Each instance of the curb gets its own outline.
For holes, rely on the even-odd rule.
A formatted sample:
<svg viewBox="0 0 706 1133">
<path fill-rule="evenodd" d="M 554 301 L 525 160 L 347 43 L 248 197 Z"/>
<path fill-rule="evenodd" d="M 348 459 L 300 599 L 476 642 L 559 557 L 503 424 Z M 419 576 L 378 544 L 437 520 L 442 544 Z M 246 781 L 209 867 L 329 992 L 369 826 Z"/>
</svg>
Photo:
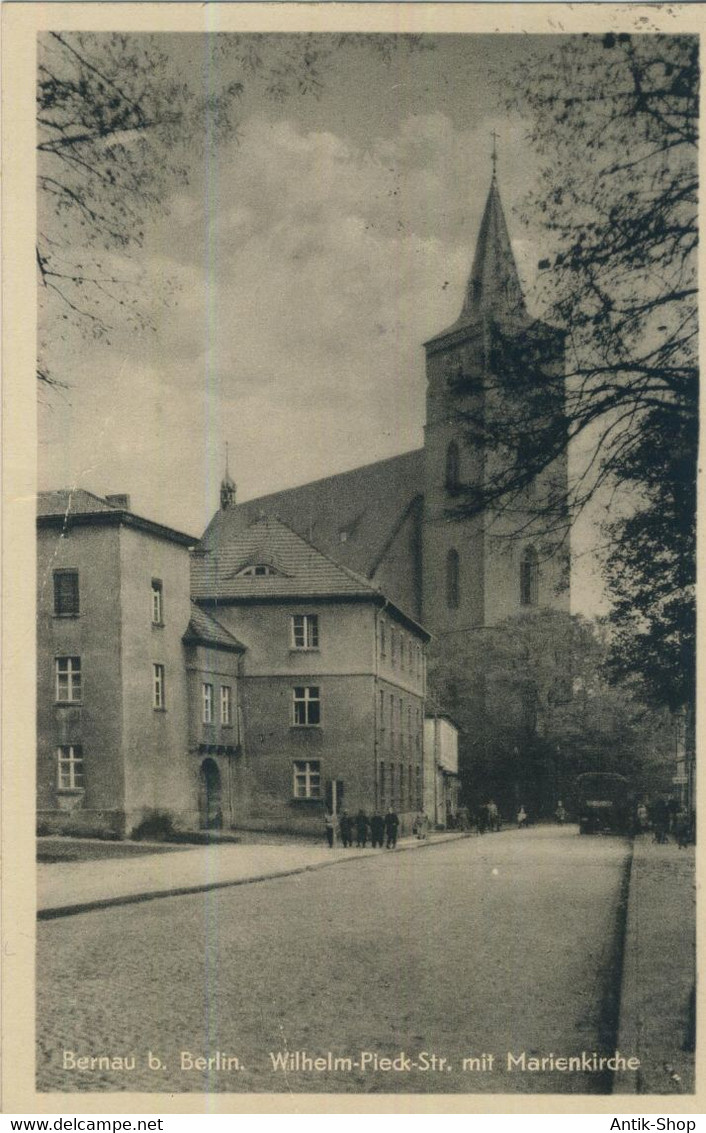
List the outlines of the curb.
<svg viewBox="0 0 706 1133">
<path fill-rule="evenodd" d="M 630 949 L 630 942 L 634 937 L 634 923 L 636 919 L 633 879 L 633 871 L 635 840 L 633 836 L 630 841 L 630 850 L 622 886 L 622 899 L 618 909 L 618 931 L 615 946 L 616 970 L 613 977 L 618 988 L 618 1001 L 614 1032 L 614 1049 L 622 1051 L 636 1049 L 636 1045 L 630 1042 L 630 1029 L 626 1021 L 628 1014 L 627 1004 L 633 999 L 632 990 L 636 954 L 634 948 Z M 620 1083 L 620 1095 L 635 1095 L 639 1093 L 640 1069 L 624 1079 L 613 1073 L 610 1088 L 611 1095 L 618 1093 L 617 1087 Z"/>
<path fill-rule="evenodd" d="M 136 904 L 163 898 L 187 895 L 255 883 L 317 871 L 322 869 L 369 859 L 373 854 L 372 850 L 360 856 L 356 855 L 328 860 L 288 869 L 240 878 L 170 888 L 101 898 L 59 906 L 51 906 L 37 910 L 37 920 L 50 920 L 102 909 L 124 905 Z M 462 832 L 437 840 L 417 840 L 409 844 L 396 846 L 396 850 L 403 852 L 443 845 L 450 842 L 473 836 L 471 832 Z"/>
</svg>

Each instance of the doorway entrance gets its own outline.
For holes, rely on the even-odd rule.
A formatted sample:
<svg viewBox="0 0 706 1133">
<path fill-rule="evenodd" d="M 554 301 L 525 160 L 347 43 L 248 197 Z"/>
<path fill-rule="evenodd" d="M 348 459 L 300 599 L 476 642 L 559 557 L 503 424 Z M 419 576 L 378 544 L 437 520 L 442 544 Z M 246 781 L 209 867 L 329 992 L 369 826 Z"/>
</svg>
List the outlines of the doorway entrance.
<svg viewBox="0 0 706 1133">
<path fill-rule="evenodd" d="M 200 770 L 200 784 L 199 801 L 200 823 L 202 829 L 222 829 L 223 825 L 221 773 L 215 761 L 208 757 L 202 762 Z"/>
</svg>

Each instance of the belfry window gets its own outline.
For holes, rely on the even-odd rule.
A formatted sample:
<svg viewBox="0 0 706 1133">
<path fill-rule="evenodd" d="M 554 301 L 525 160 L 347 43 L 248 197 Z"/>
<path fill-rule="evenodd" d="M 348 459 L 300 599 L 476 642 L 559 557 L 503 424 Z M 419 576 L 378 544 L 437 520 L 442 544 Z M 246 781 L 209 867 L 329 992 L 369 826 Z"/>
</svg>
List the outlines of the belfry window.
<svg viewBox="0 0 706 1133">
<path fill-rule="evenodd" d="M 459 605 L 459 553 L 454 549 L 450 549 L 447 555 L 446 564 L 446 597 L 448 609 L 456 609 Z"/>
<path fill-rule="evenodd" d="M 538 559 L 536 549 L 530 546 L 526 548 L 523 553 L 520 565 L 520 602 L 522 606 L 536 606 L 538 602 Z"/>
<path fill-rule="evenodd" d="M 445 482 L 446 489 L 450 492 L 457 492 L 460 487 L 460 455 L 458 445 L 456 441 L 452 441 L 447 448 L 446 457 Z"/>
</svg>

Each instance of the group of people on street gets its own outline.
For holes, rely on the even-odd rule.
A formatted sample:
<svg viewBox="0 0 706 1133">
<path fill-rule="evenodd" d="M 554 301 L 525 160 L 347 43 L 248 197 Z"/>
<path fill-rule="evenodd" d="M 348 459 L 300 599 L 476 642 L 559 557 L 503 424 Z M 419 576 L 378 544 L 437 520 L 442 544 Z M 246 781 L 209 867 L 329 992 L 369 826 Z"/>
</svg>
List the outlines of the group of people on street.
<svg viewBox="0 0 706 1133">
<path fill-rule="evenodd" d="M 337 826 L 341 842 L 344 848 L 352 847 L 354 837 L 356 848 L 366 848 L 369 834 L 372 848 L 383 848 L 383 844 L 389 849 L 396 848 L 400 819 L 391 807 L 383 817 L 377 810 L 369 818 L 365 811 L 361 808 L 354 817 L 344 809 L 338 816 L 327 810 L 324 817 L 325 833 L 329 847 L 333 847 Z"/>
<path fill-rule="evenodd" d="M 694 840 L 693 821 L 685 807 L 681 806 L 676 799 L 659 798 L 648 806 L 643 802 L 638 803 L 635 816 L 636 833 L 645 832 L 651 827 L 653 831 L 653 840 L 659 844 L 667 844 L 670 834 L 674 837 L 679 847 L 684 848 Z"/>
</svg>

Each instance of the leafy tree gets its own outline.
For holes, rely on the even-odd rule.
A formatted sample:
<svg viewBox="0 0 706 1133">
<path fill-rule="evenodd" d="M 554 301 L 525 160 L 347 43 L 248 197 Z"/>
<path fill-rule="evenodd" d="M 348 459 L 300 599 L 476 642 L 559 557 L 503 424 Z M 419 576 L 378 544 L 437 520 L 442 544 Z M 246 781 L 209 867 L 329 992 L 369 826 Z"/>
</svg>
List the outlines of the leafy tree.
<svg viewBox="0 0 706 1133">
<path fill-rule="evenodd" d="M 492 795 L 508 816 L 521 801 L 535 817 L 553 814 L 558 799 L 571 800 L 575 778 L 584 771 L 617 771 L 630 777 L 637 791 L 667 790 L 673 769 L 670 758 L 673 750 L 673 723 L 668 711 L 645 707 L 634 680 L 627 678 L 614 687 L 607 682 L 606 667 L 610 635 L 605 624 L 547 609 L 510 618 L 496 626 L 460 636 L 455 646 L 448 643 L 430 666 L 430 687 L 461 729 L 460 742 L 465 796 L 476 806 Z"/>
<path fill-rule="evenodd" d="M 564 38 L 550 53 L 541 49 L 508 79 L 510 106 L 528 119 L 530 138 L 541 160 L 539 185 L 526 201 L 527 216 L 542 221 L 551 254 L 541 262 L 539 297 L 546 323 L 523 319 L 489 326 L 490 375 L 459 375 L 462 415 L 470 442 L 481 445 L 489 456 L 484 481 L 467 492 L 455 510 L 467 516 L 490 508 L 506 520 L 505 530 L 541 533 L 550 547 L 565 538 L 576 513 L 592 499 L 606 499 L 612 514 L 605 531 L 609 549 L 607 581 L 615 602 L 615 673 L 643 673 L 650 695 L 671 706 L 690 694 L 693 667 L 695 479 L 698 412 L 697 316 L 697 139 L 699 104 L 698 42 L 694 36 L 612 35 Z M 552 475 L 570 449 L 579 458 L 566 498 L 561 476 Z M 566 347 L 566 378 L 557 363 L 561 341 Z"/>
<path fill-rule="evenodd" d="M 50 32 L 39 37 L 37 99 L 38 203 L 38 237 L 36 251 L 40 304 L 39 380 L 49 384 L 63 384 L 50 363 L 51 342 L 71 327 L 108 342 L 113 329 L 143 330 L 148 326 L 135 261 L 129 255 L 143 244 L 147 216 L 164 205 L 179 184 L 187 183 L 193 157 L 209 152 L 227 137 L 237 137 L 238 106 L 244 94 L 254 88 L 275 103 L 294 96 L 318 96 L 339 51 L 369 47 L 387 62 L 397 50 L 418 50 L 420 38 L 379 35 L 250 35 L 170 36 L 145 34 Z M 203 53 L 199 86 L 190 68 L 179 68 L 179 53 L 187 40 L 198 43 Z"/>
</svg>

